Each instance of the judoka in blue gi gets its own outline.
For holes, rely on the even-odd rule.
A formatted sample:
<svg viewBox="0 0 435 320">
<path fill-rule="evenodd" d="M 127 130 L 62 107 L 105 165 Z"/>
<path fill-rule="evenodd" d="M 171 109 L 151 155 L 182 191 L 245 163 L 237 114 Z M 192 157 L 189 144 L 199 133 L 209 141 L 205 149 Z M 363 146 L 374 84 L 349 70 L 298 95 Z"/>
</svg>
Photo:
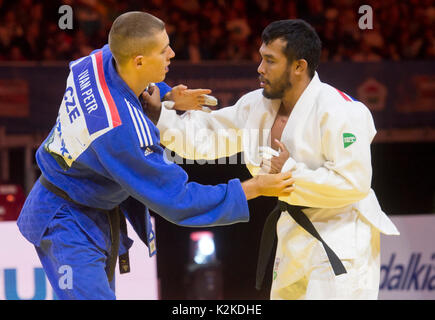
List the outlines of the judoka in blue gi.
<svg viewBox="0 0 435 320">
<path fill-rule="evenodd" d="M 196 227 L 223 225 L 249 221 L 248 200 L 261 195 L 272 196 L 290 195 L 293 182 L 290 172 L 260 176 L 241 183 L 237 178 L 225 184 L 207 186 L 188 181 L 188 176 L 179 166 L 164 160 L 164 151 L 160 144 L 158 129 L 143 112 L 139 97 L 150 83 L 156 82 L 162 96 L 171 95 L 171 88 L 163 83 L 171 58 L 175 55 L 169 45 L 169 39 L 161 20 L 142 12 L 129 12 L 118 17 L 113 24 L 109 36 L 109 44 L 85 57 L 70 63 L 70 72 L 55 125 L 36 153 L 36 160 L 42 174 L 29 194 L 18 220 L 19 230 L 35 247 L 48 278 L 58 298 L 63 299 L 115 299 L 113 274 L 116 258 L 119 254 L 122 271 L 128 271 L 128 251 L 133 241 L 126 236 L 125 217 L 129 221 L 141 239 L 148 247 L 150 256 L 156 254 L 154 232 L 150 221 L 149 208 L 174 224 Z M 183 103 L 200 104 L 203 90 L 185 90 L 174 103 L 182 110 Z M 61 278 L 66 267 L 73 272 L 72 286 L 62 284 Z"/>
</svg>

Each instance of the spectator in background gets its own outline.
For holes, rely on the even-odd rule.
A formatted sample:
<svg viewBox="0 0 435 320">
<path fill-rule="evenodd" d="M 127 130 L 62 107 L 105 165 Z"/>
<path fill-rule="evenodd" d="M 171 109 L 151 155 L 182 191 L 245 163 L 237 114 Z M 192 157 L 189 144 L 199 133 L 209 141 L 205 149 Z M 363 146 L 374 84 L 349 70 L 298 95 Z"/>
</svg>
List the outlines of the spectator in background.
<svg viewBox="0 0 435 320">
<path fill-rule="evenodd" d="M 29 24 L 29 26 L 25 33 L 26 51 L 29 60 L 37 60 L 41 59 L 41 46 L 42 38 L 41 40 L 40 22 L 38 21 L 34 21 Z"/>
<path fill-rule="evenodd" d="M 79 0 L 74 2 L 74 14 L 77 19 L 78 25 L 79 30 L 83 31 L 86 37 L 91 39 L 95 36 L 97 32 L 101 27 L 100 5 L 98 5 L 98 0 Z"/>
<path fill-rule="evenodd" d="M 227 60 L 247 60 L 250 54 L 249 49 L 248 38 L 251 32 L 247 19 L 244 13 L 245 9 L 242 0 L 240 0 L 235 2 L 235 6 L 230 10 L 226 14 L 227 23 L 226 24 L 226 29 L 228 33 L 227 54 Z"/>
<path fill-rule="evenodd" d="M 15 35 L 15 31 L 16 27 L 15 22 L 15 13 L 12 11 L 4 13 L 1 17 L 0 22 L 0 46 L 2 49 L 2 55 L 5 60 L 9 57 L 9 53 L 12 48 L 12 41 Z"/>
<path fill-rule="evenodd" d="M 90 53 L 90 52 L 95 49 L 93 47 L 89 45 L 89 38 L 87 38 L 84 32 L 80 31 L 77 31 L 73 40 L 73 48 L 75 48 L 74 54 L 74 58 L 84 56 Z"/>
<path fill-rule="evenodd" d="M 435 57 L 435 40 L 434 33 L 432 29 L 428 29 L 426 30 L 425 30 L 423 46 L 422 46 L 419 58 L 425 58 L 434 59 Z"/>
<path fill-rule="evenodd" d="M 22 52 L 20 47 L 16 45 L 13 45 L 10 51 L 9 58 L 9 60 L 14 61 L 24 61 L 26 60 Z"/>
<path fill-rule="evenodd" d="M 208 57 L 210 59 L 226 59 L 223 56 L 222 50 L 225 46 L 226 39 L 226 31 L 223 24 L 224 19 L 223 16 L 223 11 L 219 7 L 215 6 L 213 2 L 209 1 L 206 6 L 206 10 L 204 10 L 204 20 L 203 25 L 205 28 L 205 30 L 201 30 L 201 47 L 205 48 L 209 54 Z"/>
<path fill-rule="evenodd" d="M 195 29 L 193 29 L 188 43 L 188 51 L 189 61 L 193 63 L 199 63 L 201 60 L 201 48 L 200 37 L 198 31 Z"/>
<path fill-rule="evenodd" d="M 381 61 L 381 56 L 377 54 L 369 42 L 364 39 L 363 40 L 361 44 L 361 45 L 356 52 L 351 55 L 351 60 L 355 62 L 372 62 Z"/>
</svg>

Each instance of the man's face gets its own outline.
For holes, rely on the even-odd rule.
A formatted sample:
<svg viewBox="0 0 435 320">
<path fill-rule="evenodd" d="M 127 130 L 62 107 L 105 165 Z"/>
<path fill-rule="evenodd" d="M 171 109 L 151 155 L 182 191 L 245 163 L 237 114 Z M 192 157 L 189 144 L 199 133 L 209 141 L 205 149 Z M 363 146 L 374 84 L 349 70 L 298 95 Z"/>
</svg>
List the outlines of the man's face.
<svg viewBox="0 0 435 320">
<path fill-rule="evenodd" d="M 266 98 L 273 99 L 281 99 L 286 91 L 292 87 L 290 76 L 290 67 L 286 57 L 283 52 L 283 51 L 287 43 L 281 39 L 277 39 L 267 44 L 263 43 L 259 50 L 262 60 L 257 70 L 259 74 L 260 85 L 263 89 L 263 94 Z"/>
<path fill-rule="evenodd" d="M 148 78 L 152 77 L 152 82 L 160 82 L 164 80 L 165 76 L 168 71 L 168 67 L 171 59 L 176 55 L 169 44 L 169 38 L 165 30 L 163 30 L 155 35 L 154 43 L 148 54 L 143 56 L 143 63 L 146 68 L 142 68 L 142 72 L 144 73 L 144 77 Z"/>
</svg>

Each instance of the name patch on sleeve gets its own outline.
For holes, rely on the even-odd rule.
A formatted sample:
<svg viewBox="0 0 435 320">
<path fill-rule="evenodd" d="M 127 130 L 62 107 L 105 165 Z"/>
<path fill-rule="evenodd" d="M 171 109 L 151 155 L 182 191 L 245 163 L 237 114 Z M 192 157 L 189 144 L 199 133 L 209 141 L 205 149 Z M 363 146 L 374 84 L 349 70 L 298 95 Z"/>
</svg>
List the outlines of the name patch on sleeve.
<svg viewBox="0 0 435 320">
<path fill-rule="evenodd" d="M 76 63 L 71 64 L 71 71 L 67 81 L 67 86 L 59 111 L 55 127 L 45 146 L 46 150 L 52 154 L 60 165 L 65 169 L 71 166 L 74 160 L 88 148 L 92 141 L 115 127 L 121 124 L 120 118 L 115 104 L 106 83 L 103 67 L 102 56 L 102 52 L 98 51 L 97 53 L 80 60 Z"/>
</svg>

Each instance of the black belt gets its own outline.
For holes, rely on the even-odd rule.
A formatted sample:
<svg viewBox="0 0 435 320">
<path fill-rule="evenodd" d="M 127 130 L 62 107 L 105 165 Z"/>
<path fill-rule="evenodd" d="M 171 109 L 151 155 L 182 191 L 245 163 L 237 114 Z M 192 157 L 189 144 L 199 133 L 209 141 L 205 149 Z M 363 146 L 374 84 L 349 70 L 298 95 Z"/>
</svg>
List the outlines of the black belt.
<svg viewBox="0 0 435 320">
<path fill-rule="evenodd" d="M 270 259 L 276 235 L 276 224 L 282 212 L 287 211 L 296 222 L 303 228 L 322 243 L 336 276 L 341 274 L 346 273 L 346 269 L 339 258 L 321 237 L 310 220 L 302 211 L 305 207 L 289 205 L 288 203 L 282 201 L 278 201 L 278 204 L 268 216 L 265 223 L 262 233 L 258 258 L 256 280 L 256 288 L 260 291 L 262 285 L 268 262 Z"/>
<path fill-rule="evenodd" d="M 111 235 L 111 250 L 106 267 L 106 272 L 109 282 L 113 280 L 116 263 L 116 258 L 119 250 L 120 234 L 120 230 L 127 235 L 127 228 L 125 216 L 120 211 L 119 205 L 110 210 L 96 208 L 92 208 L 105 213 L 108 217 Z M 69 197 L 67 193 L 61 189 L 49 182 L 42 174 L 39 179 L 40 183 L 50 191 L 56 195 L 81 207 L 88 207 L 79 203 L 78 203 Z M 121 275 L 130 271 L 129 258 L 128 249 L 124 254 L 119 256 L 119 267 Z"/>
</svg>

